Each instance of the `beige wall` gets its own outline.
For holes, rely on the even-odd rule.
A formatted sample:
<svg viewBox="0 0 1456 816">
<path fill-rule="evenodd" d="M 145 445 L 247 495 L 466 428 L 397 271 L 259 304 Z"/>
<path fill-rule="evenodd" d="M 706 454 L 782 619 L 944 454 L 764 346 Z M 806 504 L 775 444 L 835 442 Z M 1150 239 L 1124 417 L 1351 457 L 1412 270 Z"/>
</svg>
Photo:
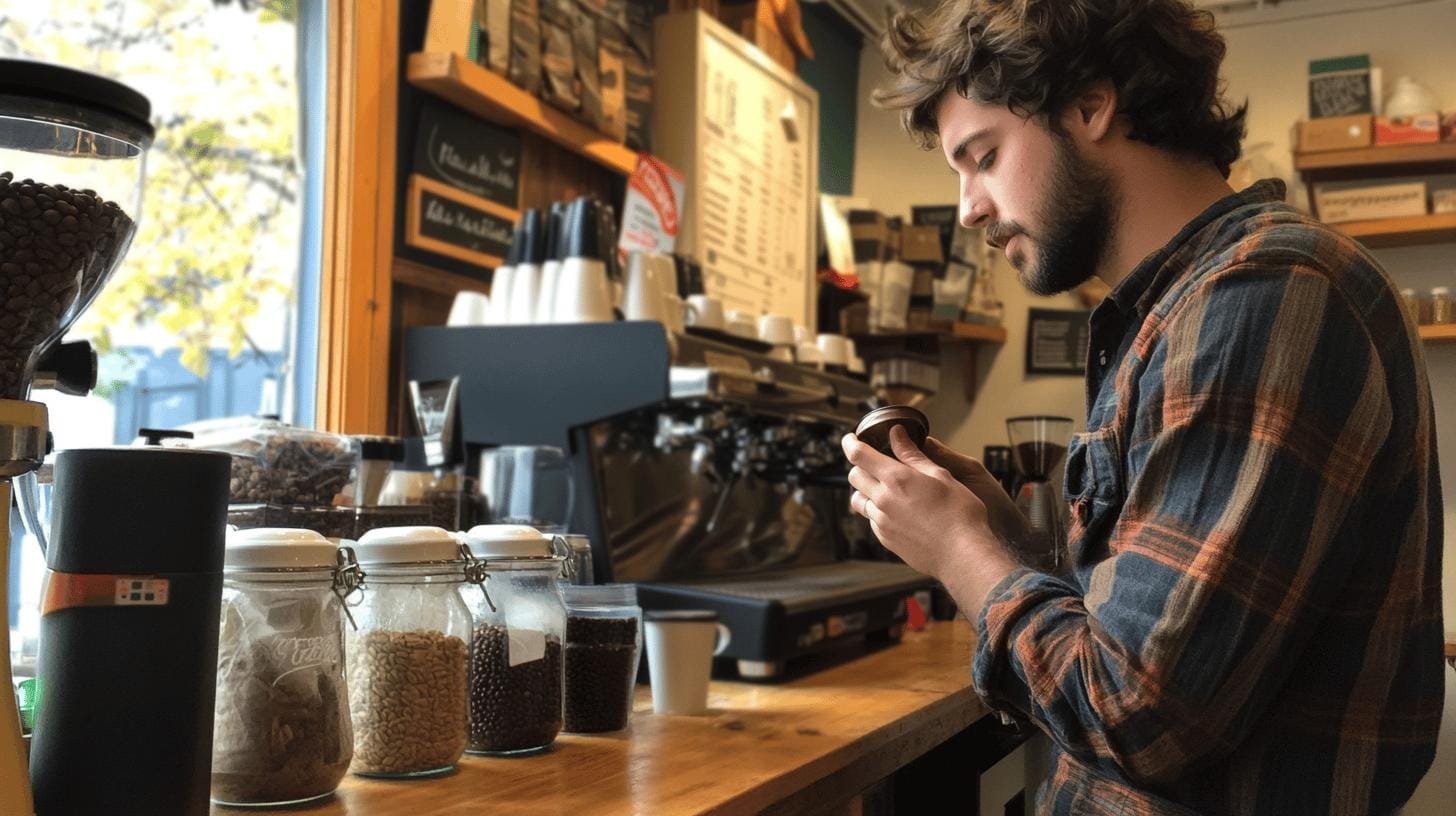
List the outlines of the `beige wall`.
<svg viewBox="0 0 1456 816">
<path fill-rule="evenodd" d="M 1456 109 L 1456 54 L 1450 35 L 1456 28 L 1456 0 L 1440 1 L 1325 17 L 1227 29 L 1229 49 L 1224 71 L 1231 98 L 1250 100 L 1248 150 L 1271 172 L 1291 181 L 1291 200 L 1304 203 L 1303 188 L 1294 183 L 1289 154 L 1291 125 L 1306 112 L 1306 73 L 1309 59 L 1368 52 L 1383 69 L 1387 89 L 1402 73 L 1415 76 L 1433 89 L 1448 109 Z M 993 355 L 982 351 L 984 385 L 974 406 L 967 406 L 960 396 L 959 358 L 949 357 L 942 392 L 929 406 L 933 427 L 959 449 L 978 453 L 984 444 L 1004 444 L 1004 417 L 1025 412 L 1061 413 L 1081 420 L 1085 411 L 1081 382 L 1075 378 L 1025 377 L 1022 372 L 1026 311 L 1035 303 L 1075 309 L 1069 296 L 1049 301 L 1027 295 L 1004 264 L 998 268 L 997 284 L 1008 311 L 1009 343 Z M 951 202 L 955 198 L 954 180 L 937 153 L 919 153 L 901 133 L 894 117 L 862 101 L 857 130 L 855 192 L 886 212 L 908 215 L 910 204 Z M 1437 414 L 1446 514 L 1444 605 L 1448 629 L 1456 630 L 1456 345 L 1427 346 L 1427 358 Z M 1413 816 L 1447 814 L 1456 798 L 1456 672 L 1448 672 L 1445 716 L 1436 763 L 1405 812 Z M 1425 288 L 1440 284 L 1456 285 L 1456 243 L 1437 246 L 1379 251 L 1377 255 L 1398 285 Z M 861 99 L 886 76 L 874 48 L 865 49 L 861 66 Z"/>
</svg>

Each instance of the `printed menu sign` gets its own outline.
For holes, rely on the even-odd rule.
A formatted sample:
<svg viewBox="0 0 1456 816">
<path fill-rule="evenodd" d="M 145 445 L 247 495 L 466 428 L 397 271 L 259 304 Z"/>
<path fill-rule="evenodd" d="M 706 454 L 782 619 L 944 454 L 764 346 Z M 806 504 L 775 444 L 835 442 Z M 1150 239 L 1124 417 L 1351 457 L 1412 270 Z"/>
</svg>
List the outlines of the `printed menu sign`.
<svg viewBox="0 0 1456 816">
<path fill-rule="evenodd" d="M 518 202 L 521 141 L 516 133 L 467 115 L 445 105 L 427 100 L 421 108 L 415 144 L 413 171 L 452 187 L 510 208 L 516 208 Z"/>
<path fill-rule="evenodd" d="M 704 39 L 703 125 L 700 129 L 702 174 L 695 182 L 702 188 L 697 196 L 700 222 L 698 249 L 708 293 L 723 299 L 725 307 L 755 313 L 785 314 L 798 323 L 810 326 L 817 192 L 814 188 L 811 145 L 817 138 L 817 101 L 793 83 L 756 66 L 710 32 Z"/>
<path fill-rule="evenodd" d="M 684 180 L 682 174 L 645 152 L 639 155 L 637 167 L 629 180 L 623 209 L 622 228 L 617 248 L 624 261 L 627 254 L 634 251 L 670 254 L 674 251 L 681 225 L 684 191 Z"/>
<path fill-rule="evenodd" d="M 1080 375 L 1084 373 L 1089 339 L 1089 311 L 1030 309 L 1028 323 L 1025 372 L 1029 374 L 1057 374 Z"/>
<path fill-rule="evenodd" d="M 406 241 L 409 245 L 488 268 L 498 266 L 508 250 L 514 225 L 519 215 L 515 211 L 459 191 L 416 174 L 410 178 L 406 217 Z"/>
</svg>

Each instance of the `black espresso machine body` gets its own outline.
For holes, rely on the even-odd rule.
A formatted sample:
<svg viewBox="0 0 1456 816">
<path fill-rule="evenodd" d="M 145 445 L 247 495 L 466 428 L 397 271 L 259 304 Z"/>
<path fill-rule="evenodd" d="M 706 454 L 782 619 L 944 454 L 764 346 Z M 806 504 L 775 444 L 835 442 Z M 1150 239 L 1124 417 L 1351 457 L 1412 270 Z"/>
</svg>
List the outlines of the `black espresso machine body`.
<svg viewBox="0 0 1456 816">
<path fill-rule="evenodd" d="M 596 581 L 636 582 L 645 609 L 714 609 L 733 632 L 725 657 L 747 678 L 778 677 L 786 662 L 852 640 L 898 634 L 905 619 L 905 598 L 932 582 L 902 564 L 862 559 L 882 554 L 864 521 L 848 511 L 849 488 L 839 440 L 877 400 L 866 382 L 768 358 L 754 344 L 690 333 L 669 339 L 660 323 L 621 322 L 600 324 L 412 329 L 405 347 L 406 376 L 415 381 L 458 379 L 460 436 L 467 468 L 477 468 L 480 450 L 499 444 L 556 445 L 570 451 L 577 495 L 570 529 L 591 537 Z"/>
</svg>

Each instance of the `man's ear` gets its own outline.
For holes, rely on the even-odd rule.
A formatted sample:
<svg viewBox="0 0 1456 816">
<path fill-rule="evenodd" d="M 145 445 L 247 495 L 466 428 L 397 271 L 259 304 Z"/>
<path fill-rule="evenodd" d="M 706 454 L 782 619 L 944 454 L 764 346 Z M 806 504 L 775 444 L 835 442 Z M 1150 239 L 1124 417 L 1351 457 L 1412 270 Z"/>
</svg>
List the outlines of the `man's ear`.
<svg viewBox="0 0 1456 816">
<path fill-rule="evenodd" d="M 1062 118 L 1063 127 L 1068 132 L 1079 136 L 1087 142 L 1097 142 L 1106 138 L 1112 131 L 1117 112 L 1117 90 L 1109 80 L 1097 80 L 1070 101 Z"/>
</svg>

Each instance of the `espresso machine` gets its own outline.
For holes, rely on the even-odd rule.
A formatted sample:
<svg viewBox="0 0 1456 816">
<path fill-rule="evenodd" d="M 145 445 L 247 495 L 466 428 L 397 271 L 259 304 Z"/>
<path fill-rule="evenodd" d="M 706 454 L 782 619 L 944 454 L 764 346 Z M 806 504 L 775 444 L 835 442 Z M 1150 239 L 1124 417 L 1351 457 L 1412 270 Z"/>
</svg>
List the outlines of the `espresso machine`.
<svg viewBox="0 0 1456 816">
<path fill-rule="evenodd" d="M 122 84 L 90 74 L 41 63 L 0 59 L 0 496 L 6 513 L 11 505 L 13 479 L 18 482 L 21 510 L 35 510 L 34 475 L 50 448 L 46 405 L 29 399 L 33 388 L 52 387 L 74 394 L 89 391 L 96 381 L 96 360 L 88 345 L 58 342 L 123 259 L 136 229 L 134 219 L 140 208 L 145 153 L 153 139 L 148 99 Z M 29 814 L 33 812 L 24 745 L 13 696 L 0 702 L 0 814 Z M 9 574 L 0 575 L 0 683 L 4 695 L 13 695 L 9 644 Z M 9 523 L 0 532 L 0 573 L 9 573 Z"/>
<path fill-rule="evenodd" d="M 747 679 L 775 679 L 795 659 L 853 641 L 898 638 L 906 616 L 906 598 L 934 582 L 901 563 L 866 559 L 882 552 L 864 520 L 847 510 L 851 490 L 839 439 L 880 402 L 865 380 L 770 358 L 760 344 L 689 330 L 670 341 L 661 323 L 643 321 L 564 325 L 416 328 L 407 334 L 405 374 L 415 382 L 458 380 L 460 434 L 471 466 L 485 448 L 502 445 L 553 445 L 568 451 L 576 488 L 570 531 L 590 536 L 596 581 L 636 582 L 641 603 L 647 609 L 713 609 L 733 633 L 721 667 Z"/>
</svg>

